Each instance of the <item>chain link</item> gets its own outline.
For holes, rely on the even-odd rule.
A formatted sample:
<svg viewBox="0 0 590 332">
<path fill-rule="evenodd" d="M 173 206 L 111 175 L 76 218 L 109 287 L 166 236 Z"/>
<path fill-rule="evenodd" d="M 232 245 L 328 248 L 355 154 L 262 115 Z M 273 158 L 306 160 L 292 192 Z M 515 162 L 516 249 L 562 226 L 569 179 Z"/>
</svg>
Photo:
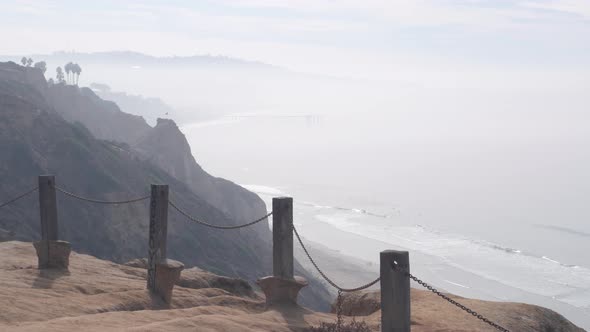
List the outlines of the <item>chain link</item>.
<svg viewBox="0 0 590 332">
<path fill-rule="evenodd" d="M 0 208 L 2 208 L 25 197 L 34 192 L 38 190 L 38 187 L 36 187 L 32 189 L 4 203 L 0 204 Z"/>
<path fill-rule="evenodd" d="M 128 200 L 118 201 L 109 201 L 99 200 L 82 197 L 80 196 L 67 191 L 57 186 L 56 187 L 57 191 L 61 192 L 67 196 L 80 200 L 93 203 L 100 204 L 113 205 L 126 204 L 133 203 L 149 199 L 150 195 Z"/>
<path fill-rule="evenodd" d="M 435 294 L 440 297 L 459 308 L 500 331 L 506 332 L 510 332 L 509 330 L 491 321 L 480 314 L 452 299 L 425 282 L 416 277 L 395 263 L 390 264 L 394 270 L 401 272 L 408 277 Z"/>
<path fill-rule="evenodd" d="M 326 275 L 319 267 L 311 256 L 307 249 L 303 243 L 301 238 L 294 225 L 293 226 L 293 230 L 297 238 L 297 239 L 306 255 L 312 264 L 318 272 L 329 284 L 335 288 L 340 292 L 353 292 L 363 290 L 368 288 L 380 281 L 380 277 L 368 283 L 358 287 L 354 288 L 344 288 L 339 286 Z"/>
<path fill-rule="evenodd" d="M 226 230 L 237 229 L 247 227 L 258 223 L 265 220 L 273 214 L 272 211 L 266 215 L 260 218 L 248 223 L 240 225 L 230 226 L 223 226 L 211 224 L 197 219 L 193 217 L 178 207 L 170 200 L 168 204 L 181 214 L 190 220 L 194 222 L 210 228 L 221 229 Z"/>
</svg>

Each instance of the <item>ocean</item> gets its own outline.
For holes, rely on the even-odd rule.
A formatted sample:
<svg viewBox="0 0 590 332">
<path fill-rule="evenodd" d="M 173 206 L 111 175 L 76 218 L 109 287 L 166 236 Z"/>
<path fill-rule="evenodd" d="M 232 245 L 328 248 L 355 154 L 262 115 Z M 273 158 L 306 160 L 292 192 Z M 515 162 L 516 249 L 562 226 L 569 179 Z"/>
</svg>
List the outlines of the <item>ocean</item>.
<svg viewBox="0 0 590 332">
<path fill-rule="evenodd" d="M 525 134 L 515 125 L 498 135 L 497 126 L 487 123 L 478 127 L 464 128 L 437 118 L 405 118 L 374 114 L 370 117 L 360 113 L 341 115 L 276 115 L 254 114 L 250 117 L 230 116 L 207 122 L 192 123 L 182 127 L 197 161 L 211 174 L 229 179 L 259 194 L 270 208 L 272 197 L 287 195 L 295 198 L 295 223 L 305 239 L 323 244 L 344 254 L 377 263 L 379 250 L 392 249 L 409 250 L 412 272 L 435 286 L 458 295 L 491 300 L 523 302 L 544 306 L 557 311 L 583 328 L 590 329 L 590 203 L 590 181 L 587 170 L 590 165 L 590 154 L 587 141 L 567 132 L 549 133 L 545 131 Z"/>
</svg>

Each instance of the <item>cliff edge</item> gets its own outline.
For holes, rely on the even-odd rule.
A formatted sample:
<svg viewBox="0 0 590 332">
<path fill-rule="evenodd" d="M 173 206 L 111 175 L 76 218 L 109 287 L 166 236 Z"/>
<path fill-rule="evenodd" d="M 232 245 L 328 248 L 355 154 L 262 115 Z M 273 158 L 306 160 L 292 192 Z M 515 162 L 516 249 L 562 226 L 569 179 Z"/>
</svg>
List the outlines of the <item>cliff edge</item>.
<svg viewBox="0 0 590 332">
<path fill-rule="evenodd" d="M 31 243 L 14 241 L 0 243 L 0 331 L 70 331 L 74 330 L 95 331 L 247 331 L 304 331 L 323 322 L 335 322 L 334 314 L 317 313 L 303 308 L 277 309 L 266 310 L 263 298 L 242 280 L 225 278 L 194 268 L 183 272 L 181 279 L 175 288 L 171 305 L 167 306 L 157 298 L 150 296 L 146 289 L 145 271 L 141 260 L 122 265 L 72 252 L 69 271 L 51 270 L 38 270 L 36 266 L 37 257 Z M 555 331 L 574 332 L 583 331 L 558 314 L 550 310 L 526 304 L 490 302 L 466 299 L 460 299 L 468 305 L 483 312 L 512 331 Z M 420 290 L 412 290 L 412 330 L 420 332 L 427 331 L 495 331 L 478 320 L 443 302 L 433 294 Z M 357 315 L 356 320 L 366 322 L 373 331 L 379 331 L 378 293 L 359 293 L 345 297 L 344 308 L 345 315 Z"/>
</svg>

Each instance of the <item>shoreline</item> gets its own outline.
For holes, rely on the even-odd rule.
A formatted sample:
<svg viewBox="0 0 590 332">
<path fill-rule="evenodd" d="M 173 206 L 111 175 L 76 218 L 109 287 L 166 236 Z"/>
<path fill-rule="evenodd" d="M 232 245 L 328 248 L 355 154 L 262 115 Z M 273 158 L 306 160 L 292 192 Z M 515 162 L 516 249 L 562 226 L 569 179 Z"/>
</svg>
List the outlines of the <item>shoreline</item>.
<svg viewBox="0 0 590 332">
<path fill-rule="evenodd" d="M 590 313 L 583 309 L 504 285 L 492 280 L 488 280 L 446 264 L 437 258 L 414 252 L 410 252 L 410 264 L 412 273 L 418 277 L 441 291 L 464 297 L 490 301 L 505 302 L 519 302 L 541 306 L 556 311 L 577 325 L 585 329 L 590 329 Z M 356 287 L 375 279 L 378 275 L 379 264 L 358 256 L 370 257 L 378 255 L 382 248 L 398 250 L 406 250 L 405 248 L 395 247 L 385 243 L 378 243 L 374 240 L 339 230 L 332 226 L 328 226 L 334 229 L 323 229 L 319 227 L 303 232 L 302 238 L 304 242 L 310 249 L 312 256 L 316 253 L 315 260 L 322 270 L 333 280 L 344 287 Z M 351 250 L 358 250 L 359 255 L 351 255 L 347 252 L 335 249 L 329 245 L 334 241 L 344 241 L 352 246 Z M 296 243 L 296 257 L 301 264 L 315 275 L 320 276 L 308 261 Z M 308 234 L 314 234 L 318 237 L 324 237 L 322 244 L 308 238 Z M 425 289 L 412 282 L 411 288 Z M 467 280 L 467 283 L 459 283 L 452 280 Z M 335 296 L 336 292 L 332 287 L 328 286 Z M 378 289 L 378 284 L 369 289 Z M 445 304 L 442 299 L 440 304 Z"/>
<path fill-rule="evenodd" d="M 553 298 L 532 293 L 480 276 L 456 266 L 452 261 L 370 238 L 338 228 L 334 224 L 321 221 L 302 209 L 296 209 L 295 222 L 306 246 L 308 246 L 320 268 L 335 282 L 345 288 L 356 287 L 373 280 L 378 276 L 379 265 L 379 252 L 388 249 L 410 251 L 410 269 L 414 275 L 441 291 L 450 293 L 464 297 L 490 301 L 507 302 L 519 302 L 536 305 L 554 310 L 584 329 L 590 329 L 590 309 L 579 308 Z M 295 254 L 298 261 L 313 274 L 319 276 L 302 252 L 298 243 L 295 243 Z M 256 192 L 268 206 L 272 197 L 283 193 L 276 191 L 271 193 Z M 412 282 L 412 287 L 422 289 L 422 287 Z M 328 286 L 335 298 L 336 290 Z M 377 284 L 373 289 L 379 289 Z"/>
</svg>

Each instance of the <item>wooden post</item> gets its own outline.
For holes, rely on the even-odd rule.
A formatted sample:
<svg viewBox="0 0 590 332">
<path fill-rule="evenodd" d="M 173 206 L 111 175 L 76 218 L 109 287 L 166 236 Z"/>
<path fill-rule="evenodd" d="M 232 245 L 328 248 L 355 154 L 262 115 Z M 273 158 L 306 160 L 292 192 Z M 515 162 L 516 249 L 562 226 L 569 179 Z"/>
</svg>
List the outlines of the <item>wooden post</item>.
<svg viewBox="0 0 590 332">
<path fill-rule="evenodd" d="M 167 219 L 168 213 L 168 185 L 151 185 L 150 215 L 149 234 L 148 272 L 147 288 L 153 291 L 156 291 L 156 264 L 166 260 Z"/>
<path fill-rule="evenodd" d="M 39 189 L 40 219 L 41 221 L 41 236 L 42 240 L 54 241 L 58 240 L 58 232 L 57 209 L 56 200 L 55 179 L 53 175 L 43 175 L 38 177 Z"/>
<path fill-rule="evenodd" d="M 38 177 L 40 214 L 41 230 L 41 240 L 38 244 L 39 248 L 38 252 L 39 268 L 46 268 L 50 266 L 50 241 L 54 241 L 58 239 L 57 211 L 55 185 L 55 178 L 51 175 L 43 175 Z"/>
<path fill-rule="evenodd" d="M 300 290 L 309 284 L 304 278 L 299 276 L 294 277 L 293 236 L 293 199 L 289 197 L 282 197 L 278 198 L 273 198 L 272 206 L 273 210 L 273 276 L 264 277 L 256 281 L 265 294 L 267 306 L 280 305 L 297 306 L 297 297 Z"/>
<path fill-rule="evenodd" d="M 38 176 L 38 183 L 41 227 L 41 240 L 33 243 L 38 257 L 38 268 L 43 269 L 50 268 L 67 269 L 69 265 L 69 256 L 72 248 L 68 242 L 58 240 L 58 223 L 56 199 L 56 186 L 54 176 L 50 175 Z"/>
<path fill-rule="evenodd" d="M 410 278 L 400 271 L 393 269 L 392 264 L 397 263 L 397 266 L 409 273 L 409 253 L 406 251 L 400 251 L 388 250 L 380 253 L 381 299 L 381 308 L 382 312 L 381 319 L 381 332 L 409 332 L 411 328 L 410 323 Z"/>
<path fill-rule="evenodd" d="M 272 207 L 273 205 L 273 276 L 285 279 L 294 279 L 293 238 L 293 199 L 289 197 L 281 197 L 279 198 L 273 198 Z"/>
</svg>

